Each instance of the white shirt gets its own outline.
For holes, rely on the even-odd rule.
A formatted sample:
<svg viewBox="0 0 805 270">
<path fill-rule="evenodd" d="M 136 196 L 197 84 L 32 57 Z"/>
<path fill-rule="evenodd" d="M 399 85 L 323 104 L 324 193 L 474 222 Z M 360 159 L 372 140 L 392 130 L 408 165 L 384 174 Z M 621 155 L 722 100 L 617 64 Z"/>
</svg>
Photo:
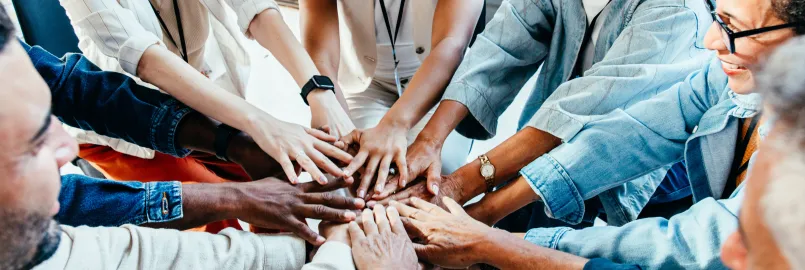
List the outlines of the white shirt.
<svg viewBox="0 0 805 270">
<path fill-rule="evenodd" d="M 394 82 L 394 59 L 392 55 L 392 51 L 391 42 L 380 5 L 385 5 L 389 18 L 389 24 L 393 36 L 395 30 L 399 13 L 401 0 L 362 0 L 365 1 L 375 1 L 375 26 L 377 49 L 377 64 L 374 77 L 385 80 Z M 399 62 L 398 71 L 400 78 L 412 77 L 421 64 L 416 52 L 413 37 L 413 16 L 411 0 L 407 0 L 405 4 L 405 9 L 399 32 L 397 35 L 395 45 L 397 56 Z"/>
<path fill-rule="evenodd" d="M 55 254 L 33 269 L 167 269 L 254 269 L 355 270 L 350 247 L 346 244 L 330 241 L 321 246 L 311 262 L 304 266 L 306 255 L 305 241 L 292 235 L 260 235 L 228 228 L 217 234 L 198 232 L 184 232 L 166 229 L 155 229 L 126 225 L 119 227 L 73 227 L 62 225 L 61 240 Z"/>
<path fill-rule="evenodd" d="M 592 30 L 591 37 L 581 53 L 582 69 L 584 71 L 588 70 L 592 66 L 594 58 L 595 46 L 603 25 L 603 20 L 606 18 L 597 18 L 595 25 L 591 25 L 593 21 L 602 11 L 606 7 L 610 1 L 608 0 L 582 0 L 587 18 L 587 24 L 593 28 L 590 30 L 588 26 L 588 31 Z"/>
<path fill-rule="evenodd" d="M 179 51 L 163 33 L 161 25 L 149 2 L 153 3 L 156 8 L 163 11 L 162 16 L 174 39 L 179 42 L 172 0 L 59 0 L 66 11 L 79 40 L 79 47 L 84 55 L 103 70 L 123 72 L 136 76 L 137 68 L 142 55 L 147 48 L 153 45 L 165 46 L 175 53 Z M 220 87 L 244 98 L 249 73 L 250 61 L 239 32 L 249 36 L 248 27 L 253 18 L 266 9 L 279 9 L 274 0 L 180 0 L 179 4 L 185 31 L 191 65 L 212 79 Z M 85 143 L 108 146 L 119 152 L 141 158 L 152 159 L 155 151 L 120 140 L 99 135 L 91 131 L 85 131 L 64 125 L 65 129 L 81 143 Z M 233 18 L 226 5 L 235 11 L 236 18 Z M 206 44 L 198 43 L 206 37 Z"/>
</svg>

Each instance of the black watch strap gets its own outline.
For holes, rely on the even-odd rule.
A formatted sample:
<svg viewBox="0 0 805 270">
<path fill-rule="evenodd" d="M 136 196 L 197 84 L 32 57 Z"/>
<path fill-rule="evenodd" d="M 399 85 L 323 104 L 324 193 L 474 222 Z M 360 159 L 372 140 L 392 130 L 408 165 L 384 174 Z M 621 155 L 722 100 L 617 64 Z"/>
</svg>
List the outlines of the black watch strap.
<svg viewBox="0 0 805 270">
<path fill-rule="evenodd" d="M 228 147 L 231 141 L 234 136 L 240 133 L 240 131 L 232 127 L 225 124 L 220 124 L 217 129 L 214 144 L 214 148 L 216 156 L 220 159 L 226 161 L 230 161 L 227 154 Z"/>
<path fill-rule="evenodd" d="M 317 89 L 328 90 L 335 92 L 335 87 L 332 81 L 329 77 L 325 76 L 318 75 L 314 75 L 302 88 L 300 94 L 302 98 L 306 105 L 309 105 L 308 96 L 312 91 Z"/>
</svg>

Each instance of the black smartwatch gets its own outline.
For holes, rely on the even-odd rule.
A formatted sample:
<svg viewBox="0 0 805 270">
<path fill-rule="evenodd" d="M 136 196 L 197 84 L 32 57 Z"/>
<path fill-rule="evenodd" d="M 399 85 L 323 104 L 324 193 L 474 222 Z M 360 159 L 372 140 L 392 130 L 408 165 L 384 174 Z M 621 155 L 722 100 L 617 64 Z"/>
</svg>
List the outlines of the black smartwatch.
<svg viewBox="0 0 805 270">
<path fill-rule="evenodd" d="M 327 76 L 315 75 L 301 88 L 301 96 L 305 104 L 309 105 L 307 97 L 311 91 L 318 89 L 326 90 L 335 91 L 335 87 L 333 82 Z"/>
<path fill-rule="evenodd" d="M 230 161 L 227 155 L 227 150 L 231 140 L 234 136 L 239 134 L 241 131 L 234 128 L 225 124 L 220 124 L 217 129 L 214 144 L 214 148 L 216 156 L 220 159 L 226 161 Z"/>
</svg>

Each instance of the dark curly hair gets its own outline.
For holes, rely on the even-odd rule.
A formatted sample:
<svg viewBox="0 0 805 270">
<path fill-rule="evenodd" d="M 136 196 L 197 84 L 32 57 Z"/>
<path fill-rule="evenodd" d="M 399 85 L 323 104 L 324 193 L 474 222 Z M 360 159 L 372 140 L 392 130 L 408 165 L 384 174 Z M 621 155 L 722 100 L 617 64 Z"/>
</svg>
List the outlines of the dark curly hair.
<svg viewBox="0 0 805 270">
<path fill-rule="evenodd" d="M 801 35 L 805 34 L 805 0 L 772 0 L 772 7 L 777 16 L 785 21 L 789 23 L 794 22 L 798 22 L 802 24 L 794 28 L 794 30 L 797 35 Z"/>
</svg>

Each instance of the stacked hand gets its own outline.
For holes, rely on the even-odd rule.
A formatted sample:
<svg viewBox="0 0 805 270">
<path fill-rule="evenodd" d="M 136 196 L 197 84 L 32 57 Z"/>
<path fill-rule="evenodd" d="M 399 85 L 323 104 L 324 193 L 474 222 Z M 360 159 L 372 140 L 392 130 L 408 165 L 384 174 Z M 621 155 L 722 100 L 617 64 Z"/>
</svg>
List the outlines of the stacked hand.
<svg viewBox="0 0 805 270">
<path fill-rule="evenodd" d="M 374 211 L 366 210 L 362 213 L 362 230 L 356 222 L 349 223 L 349 234 L 353 251 L 353 258 L 357 269 L 418 269 L 419 265 L 412 243 L 407 234 L 397 209 L 393 207 L 387 209 L 379 205 L 374 207 Z"/>
<path fill-rule="evenodd" d="M 393 124 L 387 124 L 382 122 L 375 127 L 363 130 L 356 130 L 341 138 L 341 142 L 352 147 L 357 147 L 358 151 L 351 163 L 345 168 L 345 173 L 349 174 L 357 171 L 363 167 L 362 177 L 356 193 L 358 197 L 365 198 L 382 193 L 386 186 L 392 162 L 396 164 L 397 170 L 399 170 L 400 186 L 404 187 L 405 183 L 408 178 L 408 167 L 406 161 L 406 153 L 407 141 L 406 137 L 407 129 Z M 376 182 L 374 188 L 374 192 L 367 192 L 373 182 Z M 396 183 L 389 189 L 396 190 L 397 186 Z"/>
<path fill-rule="evenodd" d="M 483 262 L 482 256 L 485 252 L 482 248 L 488 246 L 489 240 L 499 233 L 499 231 L 471 218 L 458 203 L 447 197 L 443 197 L 443 202 L 449 212 L 435 205 L 416 198 L 409 200 L 413 207 L 392 201 L 389 206 L 397 208 L 403 217 L 409 232 L 424 241 L 424 244 L 413 244 L 419 258 L 439 266 L 452 269 L 462 269 Z"/>
<path fill-rule="evenodd" d="M 350 210 L 364 209 L 364 200 L 344 197 L 327 192 L 343 187 L 345 183 L 334 181 L 328 185 L 322 186 L 315 182 L 306 183 L 295 186 L 285 181 L 273 178 L 251 182 L 231 184 L 234 190 L 231 195 L 237 203 L 233 213 L 235 217 L 261 228 L 289 230 L 311 243 L 318 245 L 322 244 L 325 239 L 311 230 L 305 222 L 305 218 L 320 219 L 324 221 L 349 222 L 356 219 L 356 214 Z"/>
<path fill-rule="evenodd" d="M 294 124 L 281 121 L 268 116 L 253 120 L 247 133 L 251 135 L 258 146 L 279 163 L 291 183 L 298 183 L 298 175 L 293 160 L 304 170 L 308 172 L 314 180 L 323 185 L 327 183 L 327 179 L 319 168 L 340 179 L 347 176 L 330 158 L 346 163 L 352 161 L 352 156 L 339 148 L 336 137 L 328 134 L 323 131 L 307 128 Z"/>
</svg>

